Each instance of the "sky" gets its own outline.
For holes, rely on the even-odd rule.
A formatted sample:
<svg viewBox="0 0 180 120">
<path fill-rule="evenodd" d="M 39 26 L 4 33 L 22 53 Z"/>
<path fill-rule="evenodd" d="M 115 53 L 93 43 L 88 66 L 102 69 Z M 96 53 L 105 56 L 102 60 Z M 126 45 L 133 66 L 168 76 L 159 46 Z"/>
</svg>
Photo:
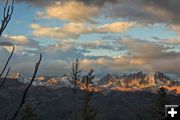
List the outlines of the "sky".
<svg viewBox="0 0 180 120">
<path fill-rule="evenodd" d="M 66 73 L 70 71 L 73 59 L 80 58 L 81 67 L 83 70 L 94 69 L 98 75 L 106 73 L 116 73 L 137 71 L 154 72 L 158 71 L 180 75 L 180 69 L 180 13 L 179 0 L 45 0 L 15 0 L 14 11 L 12 18 L 5 31 L 0 39 L 0 43 L 8 43 L 0 45 L 0 53 L 1 67 L 13 48 L 7 44 L 12 42 L 16 48 L 11 63 L 11 72 L 19 72 L 25 74 L 32 74 L 36 62 L 40 53 L 43 55 L 43 60 L 41 65 L 39 74 L 46 75 L 58 75 Z M 0 16 L 2 17 L 4 1 L 0 0 Z"/>
</svg>

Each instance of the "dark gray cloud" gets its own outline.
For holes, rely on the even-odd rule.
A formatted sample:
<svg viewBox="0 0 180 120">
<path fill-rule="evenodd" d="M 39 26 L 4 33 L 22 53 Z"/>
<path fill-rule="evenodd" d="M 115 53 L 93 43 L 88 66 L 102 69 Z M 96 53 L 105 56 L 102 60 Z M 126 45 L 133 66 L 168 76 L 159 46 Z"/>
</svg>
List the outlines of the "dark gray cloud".
<svg viewBox="0 0 180 120">
<path fill-rule="evenodd" d="M 105 15 L 105 17 L 116 18 L 123 18 L 130 21 L 135 21 L 146 24 L 152 23 L 150 24 L 157 23 L 166 23 L 170 24 L 175 23 L 180 23 L 180 14 L 179 16 L 180 9 L 179 4 L 180 6 L 180 1 L 178 0 L 74 0 L 76 1 L 85 3 L 86 5 L 90 5 L 99 6 L 103 12 L 99 13 Z M 47 1 L 41 0 L 15 0 L 18 2 L 24 2 L 29 3 L 33 5 L 40 6 L 45 6 L 50 5 L 56 2 L 64 2 L 73 1 L 71 0 L 45 0 Z"/>
<path fill-rule="evenodd" d="M 142 59 L 146 61 L 145 64 L 146 65 L 151 66 L 151 69 L 154 71 L 170 72 L 179 73 L 180 71 L 180 66 L 176 66 L 180 61 L 180 52 L 174 51 L 170 51 L 168 50 L 172 48 L 170 47 L 165 47 L 164 45 L 156 43 L 157 42 L 153 42 L 142 40 L 135 39 L 129 38 L 128 39 L 120 41 L 120 43 L 126 46 L 128 51 L 130 54 L 126 56 L 132 59 Z"/>
<path fill-rule="evenodd" d="M 180 3 L 180 1 L 178 0 L 132 0 L 119 0 L 119 3 L 117 4 L 107 5 L 104 11 L 106 17 L 111 17 L 119 18 L 119 17 L 132 21 L 138 21 L 136 22 L 147 24 L 152 23 L 168 23 L 170 24 L 175 23 L 179 23 L 180 21 L 180 17 L 179 13 L 180 11 L 180 7 L 178 6 Z"/>
<path fill-rule="evenodd" d="M 10 42 L 0 42 L 0 46 L 13 46 L 14 44 Z"/>
<path fill-rule="evenodd" d="M 143 0 L 145 1 L 142 1 L 148 5 L 155 6 L 156 9 L 159 10 L 157 9 L 162 9 L 169 13 L 170 14 L 172 19 L 174 22 L 178 22 L 179 24 L 180 20 L 180 14 L 179 16 L 180 9 L 179 4 L 180 6 L 180 1 L 178 0 Z"/>
<path fill-rule="evenodd" d="M 180 11 L 180 6 L 179 8 L 180 2 L 179 0 L 143 0 L 144 3 L 148 5 L 152 5 L 157 7 L 158 8 L 162 8 L 172 13 L 177 15 Z"/>
<path fill-rule="evenodd" d="M 109 3 L 113 3 L 114 4 L 120 1 L 121 0 L 76 0 L 82 2 L 89 5 L 93 5 L 102 6 Z"/>
<path fill-rule="evenodd" d="M 149 24 L 159 23 L 176 24 L 180 23 L 180 14 L 179 16 L 180 9 L 179 4 L 180 6 L 180 1 L 178 0 L 76 0 L 74 1 L 82 2 L 87 5 L 90 5 L 99 6 L 101 13 L 100 11 L 101 16 L 103 13 L 105 17 L 116 18 L 122 18 L 126 20 L 132 21 L 136 21 L 140 23 Z M 45 0 L 47 1 L 41 0 L 16 0 L 16 2 L 22 2 L 30 4 L 34 6 L 40 6 L 42 7 L 51 5 L 55 3 L 56 2 L 60 2 L 65 3 L 63 2 L 73 1 L 71 0 Z"/>
<path fill-rule="evenodd" d="M 47 1 L 41 0 L 16 0 L 16 2 L 24 2 L 29 3 L 33 5 L 43 6 L 46 5 L 52 4 L 56 2 L 63 2 L 74 1 L 83 2 L 84 4 L 91 5 L 102 6 L 107 3 L 115 3 L 119 1 L 120 0 L 45 0 Z"/>
</svg>

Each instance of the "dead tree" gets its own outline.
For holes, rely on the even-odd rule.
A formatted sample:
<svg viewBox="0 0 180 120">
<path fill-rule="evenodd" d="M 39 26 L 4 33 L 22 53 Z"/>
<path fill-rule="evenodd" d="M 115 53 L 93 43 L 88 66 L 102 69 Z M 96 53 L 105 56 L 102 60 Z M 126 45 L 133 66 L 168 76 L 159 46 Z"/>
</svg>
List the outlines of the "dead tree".
<svg viewBox="0 0 180 120">
<path fill-rule="evenodd" d="M 14 10 L 14 0 L 12 0 L 12 3 L 9 3 L 9 0 L 7 0 L 3 10 L 3 18 L 1 20 L 0 35 L 0 37 L 7 26 L 10 20 Z"/>
<path fill-rule="evenodd" d="M 11 119 L 8 120 L 15 120 L 17 116 L 20 112 L 20 111 L 22 108 L 25 102 L 27 94 L 29 90 L 32 85 L 32 84 L 34 81 L 37 73 L 42 59 L 42 55 L 40 53 L 40 57 L 38 62 L 36 63 L 34 73 L 32 78 L 30 82 L 24 92 L 20 103 L 19 106 L 15 112 Z"/>
<path fill-rule="evenodd" d="M 11 53 L 9 57 L 8 56 L 8 60 L 7 60 L 5 65 L 1 73 L 0 74 L 0 78 L 1 80 L 2 76 L 4 73 L 13 55 L 15 48 L 15 47 L 14 45 Z M 2 83 L 0 85 L 0 89 L 4 84 L 10 71 L 10 66 L 6 74 L 6 75 L 3 79 Z"/>
<path fill-rule="evenodd" d="M 14 0 L 12 0 L 12 3 L 9 3 L 9 0 L 7 0 L 3 10 L 3 18 L 1 20 L 0 34 L 0 38 L 3 32 L 7 26 L 10 20 L 14 10 Z M 14 52 L 15 48 L 15 46 L 13 46 L 13 49 L 4 67 L 1 73 L 0 74 L 0 78 L 1 78 L 8 65 L 11 58 Z M 4 81 L 2 82 L 0 87 L 5 83 L 7 76 L 4 76 L 6 77 L 2 80 Z M 9 73 L 9 70 L 11 69 L 9 69 L 6 75 L 10 74 Z"/>
<path fill-rule="evenodd" d="M 97 113 L 90 103 L 93 95 L 94 94 L 94 90 L 93 86 L 94 82 L 93 81 L 95 77 L 93 74 L 94 70 L 92 69 L 87 73 L 88 74 L 84 76 L 82 81 L 83 87 L 83 91 L 84 89 L 83 94 L 84 92 L 83 100 L 82 113 L 81 120 L 94 120 L 96 116 Z"/>
<path fill-rule="evenodd" d="M 14 45 L 11 53 L 9 57 L 8 56 L 8 60 L 7 60 L 5 65 L 1 73 L 0 74 L 0 78 L 1 78 L 7 67 L 11 59 L 15 49 L 15 47 Z"/>
<path fill-rule="evenodd" d="M 14 9 L 14 0 L 11 1 L 13 2 L 9 3 L 9 0 L 7 0 L 3 10 L 3 18 L 1 19 L 0 32 L 0 36 L 1 38 L 2 34 L 7 26 L 9 22 L 11 19 Z M 8 119 L 8 115 L 5 116 L 4 120 L 14 120 L 18 117 L 17 116 L 19 113 L 25 102 L 27 94 L 30 88 L 31 87 L 34 80 L 36 76 L 40 64 L 42 59 L 42 55 L 40 53 L 40 57 L 39 60 L 36 64 L 33 76 L 30 82 L 24 92 L 20 103 L 19 106 L 13 115 L 11 119 Z M 15 47 L 14 45 L 11 53 L 1 73 L 0 74 L 0 78 L 1 78 L 5 71 L 11 59 L 15 49 Z M 10 71 L 10 66 L 7 72 L 5 77 L 0 85 L 0 87 L 4 84 L 8 75 Z"/>
<path fill-rule="evenodd" d="M 10 70 L 10 66 L 6 74 L 6 75 L 3 79 L 3 80 L 0 85 L 0 88 L 3 86 L 6 80 L 8 75 L 9 75 Z"/>
<path fill-rule="evenodd" d="M 90 91 L 88 92 L 92 91 L 93 93 L 93 86 L 92 85 L 94 84 L 93 79 L 96 77 L 93 75 L 94 71 L 92 68 L 87 74 L 88 75 L 84 75 L 82 81 L 82 89 L 86 91 Z"/>
<path fill-rule="evenodd" d="M 71 77 L 70 81 L 75 89 L 79 87 L 79 85 L 81 77 L 81 72 L 80 68 L 79 59 L 77 58 L 74 62 L 73 60 L 72 66 L 72 70 L 70 76 Z"/>
<path fill-rule="evenodd" d="M 73 113 L 72 117 L 74 117 L 71 119 L 75 120 L 79 120 L 79 114 L 78 105 L 77 90 L 79 87 L 81 79 L 81 72 L 80 68 L 79 59 L 78 58 L 74 60 L 76 61 L 73 61 L 72 65 L 72 69 L 70 74 L 70 78 L 69 80 L 71 83 L 73 87 L 73 97 L 72 95 L 73 99 L 72 97 L 73 103 Z"/>
</svg>

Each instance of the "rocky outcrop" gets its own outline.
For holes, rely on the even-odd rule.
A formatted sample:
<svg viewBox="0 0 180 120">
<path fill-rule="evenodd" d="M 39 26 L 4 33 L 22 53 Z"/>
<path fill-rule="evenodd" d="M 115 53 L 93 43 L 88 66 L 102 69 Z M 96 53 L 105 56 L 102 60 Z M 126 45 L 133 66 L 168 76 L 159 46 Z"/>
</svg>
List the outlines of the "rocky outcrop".
<svg viewBox="0 0 180 120">
<path fill-rule="evenodd" d="M 101 85 L 105 86 L 110 84 L 111 82 L 111 86 L 114 87 L 120 87 L 137 88 L 144 88 L 157 86 L 159 87 L 165 85 L 169 86 L 173 86 L 174 84 L 174 82 L 164 74 L 159 72 L 154 72 L 146 73 L 142 72 L 139 72 L 135 73 L 127 74 L 120 76 L 113 74 L 114 75 L 108 74 L 105 76 L 99 81 L 98 82 L 99 85 Z"/>
</svg>

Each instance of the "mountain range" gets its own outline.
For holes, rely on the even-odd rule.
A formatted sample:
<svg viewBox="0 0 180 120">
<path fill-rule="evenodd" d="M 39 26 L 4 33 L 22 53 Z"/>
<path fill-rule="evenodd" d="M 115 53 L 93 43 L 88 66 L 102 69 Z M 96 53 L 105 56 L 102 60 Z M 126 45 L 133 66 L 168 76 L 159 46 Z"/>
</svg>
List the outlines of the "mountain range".
<svg viewBox="0 0 180 120">
<path fill-rule="evenodd" d="M 136 73 L 122 74 L 124 75 L 112 74 L 107 74 L 95 82 L 94 83 L 94 88 L 98 91 L 108 91 L 112 90 L 121 91 L 134 91 L 147 90 L 152 92 L 156 92 L 160 87 L 163 87 L 169 90 L 169 92 L 178 93 L 179 95 L 180 91 L 180 81 L 176 81 L 170 78 L 165 74 L 161 72 L 134 72 Z M 55 87 L 53 88 L 66 87 L 71 87 L 73 86 L 69 79 L 70 78 L 68 74 L 64 74 L 63 76 L 42 76 L 36 77 L 35 81 L 34 81 L 33 85 L 38 86 Z M 27 83 L 31 80 L 31 78 L 23 77 L 20 73 L 16 73 L 11 76 L 11 79 L 17 79 L 22 82 Z"/>
</svg>

